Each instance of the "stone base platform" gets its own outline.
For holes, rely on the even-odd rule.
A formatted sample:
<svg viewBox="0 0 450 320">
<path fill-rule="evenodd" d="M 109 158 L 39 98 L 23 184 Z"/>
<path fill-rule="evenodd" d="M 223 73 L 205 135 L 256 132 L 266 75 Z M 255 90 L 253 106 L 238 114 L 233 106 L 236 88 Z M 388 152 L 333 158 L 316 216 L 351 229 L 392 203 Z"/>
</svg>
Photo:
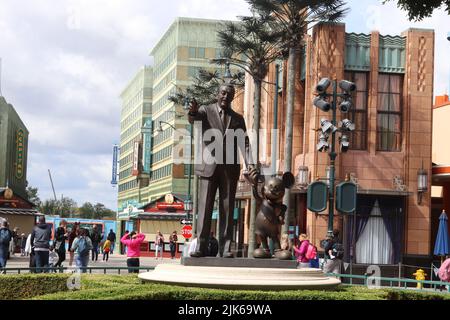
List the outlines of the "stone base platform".
<svg viewBox="0 0 450 320">
<path fill-rule="evenodd" d="M 338 279 L 325 276 L 321 269 L 306 268 L 302 269 L 270 268 L 226 267 L 188 266 L 175 264 L 158 264 L 154 271 L 139 274 L 139 278 L 145 281 L 164 284 L 194 287 L 230 289 L 239 290 L 272 290 L 333 289 L 341 283 Z"/>
<path fill-rule="evenodd" d="M 272 259 L 265 259 L 243 258 L 230 258 L 208 257 L 192 258 L 194 257 L 181 257 L 181 264 L 185 266 L 225 267 L 236 267 L 259 268 L 280 268 L 295 269 L 297 268 L 297 264 L 296 260 L 279 260 L 274 258 Z"/>
</svg>

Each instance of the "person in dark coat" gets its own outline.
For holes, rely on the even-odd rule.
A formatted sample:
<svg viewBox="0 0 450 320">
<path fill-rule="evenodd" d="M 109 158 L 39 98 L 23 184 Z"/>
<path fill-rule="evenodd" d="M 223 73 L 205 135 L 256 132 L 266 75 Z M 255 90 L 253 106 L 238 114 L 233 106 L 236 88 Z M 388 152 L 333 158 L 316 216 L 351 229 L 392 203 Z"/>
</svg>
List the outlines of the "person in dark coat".
<svg viewBox="0 0 450 320">
<path fill-rule="evenodd" d="M 6 266 L 10 243 L 12 238 L 12 233 L 9 229 L 8 227 L 8 223 L 5 219 L 2 223 L 0 230 L 0 269 L 5 268 Z"/>
<path fill-rule="evenodd" d="M 208 252 L 207 256 L 216 257 L 218 253 L 219 249 L 219 245 L 218 240 L 214 237 L 214 233 L 212 231 L 208 242 Z"/>
<path fill-rule="evenodd" d="M 110 231 L 107 237 L 107 241 L 108 239 L 111 243 L 110 250 L 110 254 L 114 254 L 113 253 L 115 247 L 116 235 L 111 228 Z"/>
<path fill-rule="evenodd" d="M 48 273 L 49 261 L 49 256 L 50 240 L 52 231 L 50 225 L 47 224 L 44 216 L 39 216 L 39 223 L 34 228 L 31 234 L 31 243 L 34 244 L 35 259 L 36 267 L 36 272 L 38 273 L 43 271 Z"/>
<path fill-rule="evenodd" d="M 101 234 L 98 229 L 97 225 L 94 225 L 91 233 L 90 236 L 92 243 L 93 248 L 92 249 L 92 261 L 98 261 L 99 247 L 99 243 L 101 242 L 102 238 Z"/>
<path fill-rule="evenodd" d="M 65 261 L 66 255 L 66 250 L 65 245 L 66 241 L 68 238 L 68 234 L 66 228 L 67 224 L 66 220 L 61 220 L 59 226 L 56 231 L 55 236 L 55 251 L 58 255 L 59 258 L 57 262 L 54 266 L 55 268 L 60 267 L 62 267 L 62 262 Z"/>
</svg>

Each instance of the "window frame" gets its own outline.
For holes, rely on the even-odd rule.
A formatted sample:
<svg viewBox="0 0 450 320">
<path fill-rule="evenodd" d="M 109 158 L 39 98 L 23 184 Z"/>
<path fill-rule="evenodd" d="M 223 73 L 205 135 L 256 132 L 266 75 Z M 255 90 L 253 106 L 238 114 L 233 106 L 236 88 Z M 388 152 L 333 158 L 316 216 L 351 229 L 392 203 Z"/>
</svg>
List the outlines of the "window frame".
<svg viewBox="0 0 450 320">
<path fill-rule="evenodd" d="M 368 132 L 369 134 L 368 125 L 368 120 L 369 86 L 370 72 L 359 71 L 345 70 L 345 78 L 350 81 L 355 83 L 356 74 L 364 74 L 366 77 L 366 86 L 365 91 L 356 89 L 356 91 L 352 95 L 353 102 L 359 92 L 365 92 L 364 96 L 365 102 L 365 109 L 363 110 L 359 109 L 358 111 L 355 104 L 348 113 L 349 119 L 356 125 L 355 131 L 350 132 L 349 136 L 350 140 L 350 145 L 348 149 L 358 151 L 368 151 Z M 353 142 L 355 137 L 357 133 L 363 134 L 364 136 L 361 140 L 364 147 L 360 149 L 360 147 L 356 148 Z M 355 119 L 357 114 L 365 114 L 364 119 L 364 129 L 358 128 L 357 124 Z"/>
<path fill-rule="evenodd" d="M 381 73 L 378 75 L 384 75 L 388 76 L 388 92 L 379 91 L 379 87 L 377 87 L 377 116 L 376 139 L 376 151 L 385 152 L 402 152 L 403 130 L 403 96 L 404 74 Z M 391 122 L 391 116 L 399 116 L 399 132 L 393 131 L 381 131 L 379 124 L 379 115 L 387 115 L 389 125 Z M 390 103 L 392 95 L 398 95 L 399 99 L 399 111 L 384 110 L 380 110 L 380 95 L 388 95 Z M 383 134 L 393 134 L 394 136 L 399 135 L 399 143 L 397 149 L 395 143 L 393 143 L 393 148 L 389 148 L 389 145 L 384 148 L 382 148 L 380 140 Z M 389 92 L 391 87 L 391 77 L 399 77 L 399 92 Z M 389 103 L 388 109 L 390 109 L 390 105 Z"/>
</svg>

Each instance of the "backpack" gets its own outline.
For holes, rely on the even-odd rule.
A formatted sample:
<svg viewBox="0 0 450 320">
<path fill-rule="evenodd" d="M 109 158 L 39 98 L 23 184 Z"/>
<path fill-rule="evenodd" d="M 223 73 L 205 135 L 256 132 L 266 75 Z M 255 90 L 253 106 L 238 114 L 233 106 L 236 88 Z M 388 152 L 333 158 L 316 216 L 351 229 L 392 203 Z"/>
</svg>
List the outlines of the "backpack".
<svg viewBox="0 0 450 320">
<path fill-rule="evenodd" d="M 317 249 L 313 244 L 309 243 L 306 254 L 305 255 L 306 259 L 311 260 L 316 258 L 317 256 Z"/>
<path fill-rule="evenodd" d="M 343 259 L 344 255 L 344 247 L 343 245 L 339 243 L 335 243 L 332 248 L 332 252 L 334 257 L 337 259 Z"/>
<path fill-rule="evenodd" d="M 81 256 L 85 256 L 89 254 L 89 248 L 88 250 L 87 240 L 83 237 L 81 237 L 78 243 L 78 254 Z"/>
<path fill-rule="evenodd" d="M 0 244 L 3 245 L 9 245 L 9 244 L 11 240 L 11 234 L 8 229 L 3 229 L 1 230 L 0 231 Z"/>
<path fill-rule="evenodd" d="M 446 282 L 450 282 L 450 259 L 446 259 L 448 260 L 445 260 L 439 269 L 438 274 L 439 277 L 441 281 Z"/>
</svg>

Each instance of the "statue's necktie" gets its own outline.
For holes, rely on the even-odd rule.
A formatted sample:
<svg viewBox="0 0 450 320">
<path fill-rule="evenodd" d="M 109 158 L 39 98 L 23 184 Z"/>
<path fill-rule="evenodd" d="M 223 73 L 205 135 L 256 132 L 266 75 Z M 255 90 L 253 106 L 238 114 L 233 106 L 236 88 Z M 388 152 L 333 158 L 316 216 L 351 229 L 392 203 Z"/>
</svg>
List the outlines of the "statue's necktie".
<svg viewBox="0 0 450 320">
<path fill-rule="evenodd" d="M 220 116 L 223 126 L 224 130 L 226 127 L 226 117 L 225 112 L 222 108 L 219 113 L 220 115 Z"/>
</svg>

